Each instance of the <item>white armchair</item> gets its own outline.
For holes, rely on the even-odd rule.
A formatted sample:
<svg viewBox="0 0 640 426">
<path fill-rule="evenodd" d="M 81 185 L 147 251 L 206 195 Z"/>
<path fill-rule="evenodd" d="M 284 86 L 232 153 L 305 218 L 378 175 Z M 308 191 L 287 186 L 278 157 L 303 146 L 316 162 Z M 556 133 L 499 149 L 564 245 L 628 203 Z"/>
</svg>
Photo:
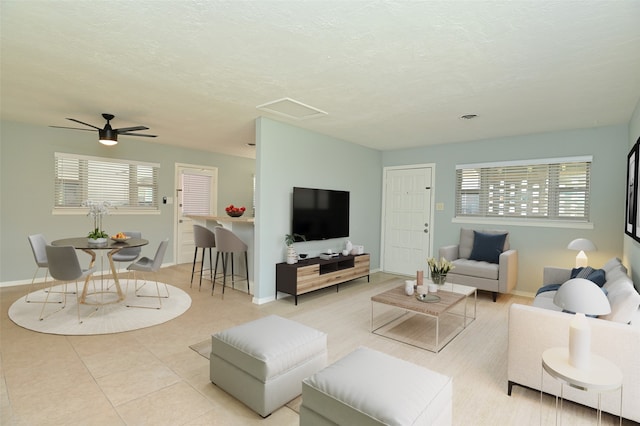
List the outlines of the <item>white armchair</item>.
<svg viewBox="0 0 640 426">
<path fill-rule="evenodd" d="M 454 264 L 454 268 L 447 275 L 447 281 L 460 284 L 472 286 L 478 289 L 492 292 L 493 299 L 495 303 L 498 293 L 509 293 L 516 287 L 518 272 L 518 251 L 510 248 L 508 231 L 490 230 L 477 231 L 470 229 L 460 228 L 460 240 L 458 244 L 445 246 L 439 249 L 439 258 L 443 257 Z"/>
</svg>

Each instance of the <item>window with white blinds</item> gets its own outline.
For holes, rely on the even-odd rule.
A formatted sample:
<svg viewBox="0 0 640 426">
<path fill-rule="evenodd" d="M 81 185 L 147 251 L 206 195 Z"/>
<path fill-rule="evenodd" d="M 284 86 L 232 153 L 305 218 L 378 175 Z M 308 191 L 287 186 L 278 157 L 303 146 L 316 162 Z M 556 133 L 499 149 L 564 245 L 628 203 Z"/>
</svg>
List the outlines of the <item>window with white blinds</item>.
<svg viewBox="0 0 640 426">
<path fill-rule="evenodd" d="M 63 153 L 55 153 L 55 159 L 54 210 L 71 210 L 75 208 L 82 208 L 82 203 L 88 200 L 95 201 L 108 201 L 115 209 L 146 211 L 159 211 L 158 192 L 158 186 L 159 164 L 107 158 L 94 157 Z"/>
<path fill-rule="evenodd" d="M 559 220 L 585 222 L 589 222 L 590 188 L 590 174 L 592 157 L 583 157 L 561 158 L 485 164 L 456 165 L 456 217 L 475 217 L 494 218 L 507 217 L 525 219 Z"/>
<path fill-rule="evenodd" d="M 208 216 L 212 214 L 211 207 L 211 191 L 213 176 L 210 172 L 206 172 L 198 173 L 189 171 L 185 171 L 182 176 L 182 215 L 195 215 Z"/>
</svg>

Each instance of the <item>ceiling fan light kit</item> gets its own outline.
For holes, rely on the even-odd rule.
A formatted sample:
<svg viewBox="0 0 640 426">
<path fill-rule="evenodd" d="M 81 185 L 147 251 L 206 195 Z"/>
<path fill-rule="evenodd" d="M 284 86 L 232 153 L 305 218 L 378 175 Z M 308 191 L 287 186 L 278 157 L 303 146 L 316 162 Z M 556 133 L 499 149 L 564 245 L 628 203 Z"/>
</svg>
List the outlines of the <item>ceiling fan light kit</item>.
<svg viewBox="0 0 640 426">
<path fill-rule="evenodd" d="M 106 129 L 108 130 L 99 130 L 99 142 L 104 145 L 110 146 L 115 145 L 118 143 L 117 138 L 117 133 L 110 129 Z"/>
<path fill-rule="evenodd" d="M 133 133 L 130 132 L 144 130 L 148 130 L 149 128 L 145 126 L 136 126 L 124 128 L 113 129 L 110 124 L 110 121 L 116 117 L 113 114 L 103 113 L 102 116 L 107 122 L 103 129 L 98 127 L 73 118 L 66 118 L 69 120 L 92 128 L 98 131 L 99 137 L 99 142 L 104 145 L 111 146 L 118 144 L 118 134 L 129 136 L 150 137 L 156 137 L 156 135 Z M 50 126 L 52 127 L 69 129 L 90 131 L 90 129 L 55 126 Z"/>
</svg>

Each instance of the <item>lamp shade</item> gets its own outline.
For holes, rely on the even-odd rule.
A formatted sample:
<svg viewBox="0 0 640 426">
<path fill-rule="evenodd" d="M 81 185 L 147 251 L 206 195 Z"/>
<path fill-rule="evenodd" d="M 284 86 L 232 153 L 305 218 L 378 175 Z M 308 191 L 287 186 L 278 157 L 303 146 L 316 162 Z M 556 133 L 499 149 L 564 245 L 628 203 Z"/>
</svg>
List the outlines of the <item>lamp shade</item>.
<svg viewBox="0 0 640 426">
<path fill-rule="evenodd" d="M 596 247 L 590 240 L 583 238 L 573 239 L 568 245 L 567 248 L 572 250 L 581 251 L 597 251 Z"/>
<path fill-rule="evenodd" d="M 588 315 L 602 315 L 609 314 L 611 310 L 609 302 L 601 288 L 591 281 L 583 278 L 575 278 L 569 280 L 560 286 L 555 295 L 553 303 L 565 310 Z"/>
<path fill-rule="evenodd" d="M 584 251 L 595 251 L 598 249 L 596 247 L 590 240 L 582 238 L 572 240 L 568 245 L 567 248 L 573 250 L 579 251 L 576 257 L 575 266 L 577 267 L 584 267 L 588 266 L 588 258 Z"/>
</svg>

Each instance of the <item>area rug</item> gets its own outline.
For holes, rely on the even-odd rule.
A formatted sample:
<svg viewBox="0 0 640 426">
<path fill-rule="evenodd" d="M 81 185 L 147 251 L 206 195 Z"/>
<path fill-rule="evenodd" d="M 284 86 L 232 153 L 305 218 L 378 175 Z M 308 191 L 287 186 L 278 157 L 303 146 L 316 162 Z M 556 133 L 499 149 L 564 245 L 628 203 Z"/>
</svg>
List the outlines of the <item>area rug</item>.
<svg viewBox="0 0 640 426">
<path fill-rule="evenodd" d="M 210 358 L 211 346 L 211 340 L 210 338 L 206 340 L 190 346 L 188 347 L 190 348 L 208 360 Z M 299 396 L 294 399 L 286 404 L 285 406 L 299 414 L 300 406 L 302 402 L 302 398 L 303 397 Z"/>
<path fill-rule="evenodd" d="M 210 358 L 211 346 L 211 339 L 207 339 L 207 340 L 201 342 L 193 345 L 190 345 L 189 347 L 205 358 L 208 359 Z"/>
<path fill-rule="evenodd" d="M 116 333 L 144 328 L 164 323 L 181 315 L 191 307 L 191 298 L 187 293 L 176 287 L 168 285 L 169 298 L 162 298 L 161 309 L 152 309 L 158 305 L 158 299 L 151 297 L 137 297 L 134 293 L 134 286 L 132 281 L 124 301 L 100 306 L 80 304 L 80 318 L 82 322 L 78 323 L 77 302 L 74 294 L 68 294 L 65 308 L 60 310 L 61 303 L 49 303 L 45 306 L 44 319 L 39 320 L 43 303 L 27 303 L 24 296 L 14 302 L 9 309 L 8 314 L 11 320 L 21 327 L 42 333 L 64 335 L 92 335 Z M 139 294 L 150 296 L 156 292 L 155 283 L 147 283 Z M 29 300 L 38 301 L 45 300 L 46 294 L 43 289 L 29 294 Z M 64 285 L 54 286 L 50 299 L 55 298 L 61 301 Z M 103 296 L 90 296 L 87 301 L 96 301 L 96 297 L 104 297 L 103 302 L 117 299 L 116 294 L 107 294 Z M 113 290 L 113 280 L 105 280 L 97 285 L 105 289 Z M 159 283 L 161 295 L 165 294 L 164 283 Z M 127 307 L 127 304 L 144 306 L 151 308 Z M 122 291 L 126 291 L 126 284 L 121 280 Z M 74 285 L 69 285 L 66 290 L 76 289 Z M 94 286 L 90 283 L 90 291 Z"/>
</svg>

